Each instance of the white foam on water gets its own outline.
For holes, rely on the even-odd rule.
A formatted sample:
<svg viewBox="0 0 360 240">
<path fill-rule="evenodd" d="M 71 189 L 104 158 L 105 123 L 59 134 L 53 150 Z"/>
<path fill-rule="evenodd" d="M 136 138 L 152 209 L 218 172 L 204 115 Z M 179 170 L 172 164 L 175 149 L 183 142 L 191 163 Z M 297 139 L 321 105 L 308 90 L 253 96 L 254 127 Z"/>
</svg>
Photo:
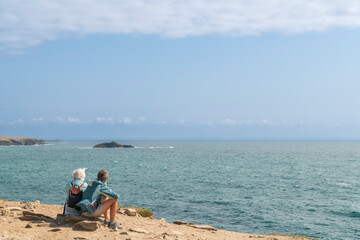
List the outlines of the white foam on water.
<svg viewBox="0 0 360 240">
<path fill-rule="evenodd" d="M 93 149 L 93 147 L 76 147 L 74 148 L 81 149 Z"/>
<path fill-rule="evenodd" d="M 341 183 L 336 183 L 336 185 L 344 187 L 349 187 L 352 185 L 350 184 L 342 182 L 339 182 Z"/>
<path fill-rule="evenodd" d="M 176 147 L 170 146 L 165 147 L 163 146 L 155 146 L 157 147 L 151 146 L 153 147 L 147 147 L 150 149 L 172 149 Z M 141 147 L 137 147 L 135 148 L 139 148 Z"/>
</svg>

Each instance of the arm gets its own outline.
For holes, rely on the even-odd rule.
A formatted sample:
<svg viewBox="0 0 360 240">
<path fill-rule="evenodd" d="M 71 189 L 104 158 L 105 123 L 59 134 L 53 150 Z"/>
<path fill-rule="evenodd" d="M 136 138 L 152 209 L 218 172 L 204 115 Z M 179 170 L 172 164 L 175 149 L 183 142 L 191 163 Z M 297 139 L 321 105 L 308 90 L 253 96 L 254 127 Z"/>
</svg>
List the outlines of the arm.
<svg viewBox="0 0 360 240">
<path fill-rule="evenodd" d="M 71 190 L 71 185 L 69 182 L 65 187 L 65 191 L 66 199 L 68 199 L 70 188 Z"/>
<path fill-rule="evenodd" d="M 101 195 L 102 195 L 108 198 L 114 199 L 118 199 L 119 197 L 119 195 L 117 194 L 104 184 L 104 185 L 101 186 L 99 190 Z"/>
<path fill-rule="evenodd" d="M 100 199 L 101 203 L 104 203 L 107 199 L 108 201 L 108 197 L 104 196 L 103 196 L 101 200 Z"/>
</svg>

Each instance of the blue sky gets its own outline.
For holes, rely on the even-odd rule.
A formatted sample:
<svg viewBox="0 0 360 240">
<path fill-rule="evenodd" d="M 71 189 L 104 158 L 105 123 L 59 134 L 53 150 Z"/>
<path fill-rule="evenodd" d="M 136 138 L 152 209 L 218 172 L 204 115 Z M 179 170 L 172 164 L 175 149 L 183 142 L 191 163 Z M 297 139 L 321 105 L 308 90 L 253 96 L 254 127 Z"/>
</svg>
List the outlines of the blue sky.
<svg viewBox="0 0 360 240">
<path fill-rule="evenodd" d="M 150 4 L 146 1 L 90 1 L 82 12 L 83 20 L 76 17 L 84 5 L 84 1 L 58 1 L 56 5 L 48 1 L 40 1 L 27 7 L 27 2 L 1 0 L 0 6 L 0 52 L 0 135 L 15 136 L 31 136 L 43 138 L 82 139 L 269 139 L 335 138 L 360 139 L 360 112 L 357 108 L 360 98 L 359 64 L 360 48 L 360 31 L 357 16 L 360 11 L 355 1 L 343 4 L 339 1 L 317 1 L 312 5 L 299 0 L 296 4 L 281 2 L 274 3 L 239 1 L 207 2 L 199 1 L 197 6 L 190 1 L 166 3 L 160 0 Z M 92 8 L 104 10 L 94 12 Z"/>
</svg>

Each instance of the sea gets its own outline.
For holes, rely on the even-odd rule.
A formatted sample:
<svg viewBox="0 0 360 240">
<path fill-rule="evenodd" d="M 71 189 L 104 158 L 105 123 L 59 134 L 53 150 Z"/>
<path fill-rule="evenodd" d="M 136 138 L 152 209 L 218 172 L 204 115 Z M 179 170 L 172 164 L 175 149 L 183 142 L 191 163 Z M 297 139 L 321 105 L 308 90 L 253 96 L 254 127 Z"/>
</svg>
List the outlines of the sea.
<svg viewBox="0 0 360 240">
<path fill-rule="evenodd" d="M 360 239 L 360 142 L 280 141 L 142 141 L 117 141 L 123 144 L 131 144 L 136 148 L 102 149 L 95 149 L 91 147 L 103 141 L 48 141 L 46 145 L 32 146 L 0 146 L 0 198 L 15 201 L 31 201 L 40 200 L 41 203 L 63 205 L 65 201 L 64 187 L 72 178 L 73 169 L 86 168 L 87 180 L 95 179 L 98 171 L 103 168 L 109 171 L 108 186 L 120 195 L 119 205 L 144 207 L 151 210 L 158 219 L 164 219 L 168 222 L 183 221 L 209 225 L 221 229 L 246 233 L 267 234 L 272 233 L 298 235 L 321 239 Z"/>
</svg>

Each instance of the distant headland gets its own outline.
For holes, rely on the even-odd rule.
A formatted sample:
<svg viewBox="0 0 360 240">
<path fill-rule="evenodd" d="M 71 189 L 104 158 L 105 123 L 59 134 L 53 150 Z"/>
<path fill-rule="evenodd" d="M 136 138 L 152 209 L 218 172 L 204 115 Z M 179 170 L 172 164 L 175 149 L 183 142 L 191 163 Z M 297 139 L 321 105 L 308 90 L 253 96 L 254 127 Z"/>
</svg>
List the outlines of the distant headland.
<svg viewBox="0 0 360 240">
<path fill-rule="evenodd" d="M 45 141 L 36 139 L 34 138 L 16 137 L 0 137 L 0 146 L 4 146 L 21 145 L 38 145 L 45 144 Z"/>
</svg>

